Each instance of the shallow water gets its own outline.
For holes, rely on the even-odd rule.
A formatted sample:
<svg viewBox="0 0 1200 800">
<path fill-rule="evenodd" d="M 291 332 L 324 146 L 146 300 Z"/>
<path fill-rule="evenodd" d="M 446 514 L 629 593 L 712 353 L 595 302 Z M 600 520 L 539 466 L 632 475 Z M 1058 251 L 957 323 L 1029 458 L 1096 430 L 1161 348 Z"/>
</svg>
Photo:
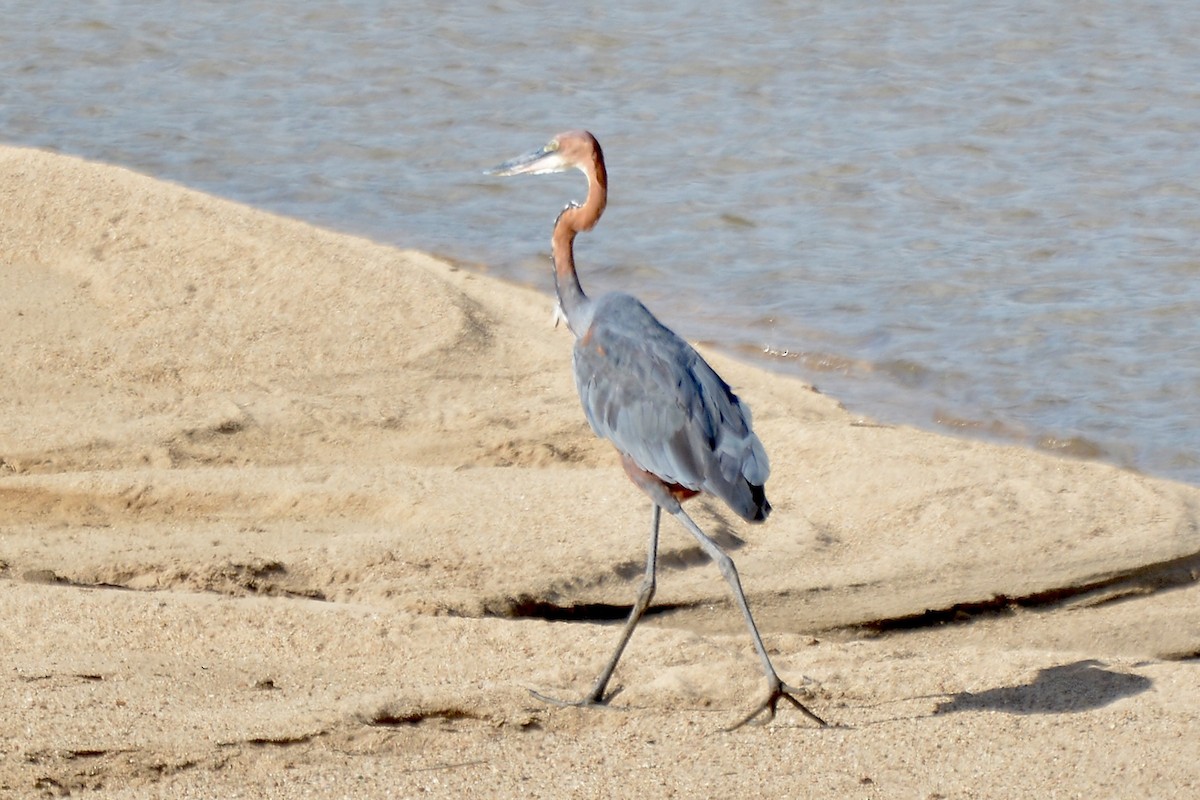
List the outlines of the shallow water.
<svg viewBox="0 0 1200 800">
<path fill-rule="evenodd" d="M 855 409 L 888 420 L 1029 442 L 1200 484 L 1200 254 L 1200 6 L 1163 2 L 818 3 L 612 2 L 570 15 L 560 7 L 503 0 L 414 9 L 370 0 L 167 4 L 120 0 L 41 4 L 0 0 L 0 139 L 104 160 L 329 227 L 451 256 L 550 291 L 547 238 L 556 211 L 586 190 L 577 175 L 502 180 L 484 177 L 481 169 L 539 145 L 559 129 L 588 126 L 605 144 L 612 190 L 606 219 L 576 247 L 586 287 L 634 291 L 686 337 L 707 340 L 805 376 Z"/>
</svg>

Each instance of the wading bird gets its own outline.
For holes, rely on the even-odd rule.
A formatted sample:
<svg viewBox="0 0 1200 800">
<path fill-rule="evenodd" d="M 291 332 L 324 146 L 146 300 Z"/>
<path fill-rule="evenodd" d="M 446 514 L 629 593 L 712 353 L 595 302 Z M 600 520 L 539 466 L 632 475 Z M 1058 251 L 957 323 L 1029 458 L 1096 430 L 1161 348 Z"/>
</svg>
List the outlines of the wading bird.
<svg viewBox="0 0 1200 800">
<path fill-rule="evenodd" d="M 487 173 L 502 176 L 556 173 L 578 168 L 588 179 L 588 195 L 582 206 L 571 202 L 558 217 L 551 237 L 556 287 L 561 312 L 576 339 L 573 353 L 574 375 L 586 418 L 595 434 L 614 443 L 628 477 L 654 502 L 649 550 L 643 582 L 615 650 L 590 691 L 580 700 L 570 704 L 537 694 L 538 698 L 562 705 L 603 705 L 606 687 L 635 628 L 655 594 L 658 533 L 661 511 L 665 510 L 681 522 L 718 566 L 728 583 L 748 627 L 768 682 L 768 697 L 730 728 L 737 728 L 764 712 L 773 719 L 779 700 L 786 700 L 821 726 L 827 724 L 794 696 L 797 690 L 783 683 L 774 669 L 755 624 L 732 559 L 688 515 L 680 503 L 705 491 L 725 501 L 737 515 L 752 523 L 764 521 L 772 509 L 763 491 L 770 469 L 764 448 L 752 429 L 750 411 L 693 347 L 657 320 L 635 297 L 621 293 L 608 293 L 594 300 L 583 292 L 574 266 L 573 245 L 577 233 L 593 229 L 607 203 L 607 178 L 602 151 L 593 135 L 585 131 L 572 131 L 558 135 L 538 151 L 504 162 Z"/>
</svg>

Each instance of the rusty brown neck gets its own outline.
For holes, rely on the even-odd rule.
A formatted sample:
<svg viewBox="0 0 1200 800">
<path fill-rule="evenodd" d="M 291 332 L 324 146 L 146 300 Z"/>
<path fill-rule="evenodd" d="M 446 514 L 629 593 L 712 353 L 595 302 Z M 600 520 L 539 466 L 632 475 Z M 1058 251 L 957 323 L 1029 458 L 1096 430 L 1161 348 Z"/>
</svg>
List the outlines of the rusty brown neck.
<svg viewBox="0 0 1200 800">
<path fill-rule="evenodd" d="M 602 155 L 597 146 L 592 162 L 580 166 L 588 180 L 589 188 L 587 198 L 583 205 L 571 204 L 561 212 L 555 224 L 552 241 L 556 288 L 560 304 L 569 326 L 576 336 L 581 336 L 590 323 L 590 308 L 587 297 L 579 282 L 574 262 L 573 247 L 574 239 L 579 232 L 591 230 L 603 214 L 607 200 L 607 177 Z"/>
</svg>

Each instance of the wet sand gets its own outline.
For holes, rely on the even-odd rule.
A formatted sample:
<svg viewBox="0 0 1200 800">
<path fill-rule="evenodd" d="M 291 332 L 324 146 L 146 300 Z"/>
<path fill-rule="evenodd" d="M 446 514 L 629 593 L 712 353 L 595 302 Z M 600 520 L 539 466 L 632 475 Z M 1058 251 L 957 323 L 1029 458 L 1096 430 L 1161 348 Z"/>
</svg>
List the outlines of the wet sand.
<svg viewBox="0 0 1200 800">
<path fill-rule="evenodd" d="M 712 500 L 692 503 L 696 519 L 731 549 L 777 668 L 792 683 L 808 678 L 809 705 L 834 725 L 822 730 L 787 709 L 772 722 L 723 733 L 765 690 L 758 664 L 723 580 L 674 521 L 665 520 L 657 610 L 637 632 L 613 682 L 619 691 L 606 709 L 559 709 L 533 700 L 529 688 L 569 697 L 584 691 L 604 662 L 640 578 L 650 507 L 584 423 L 570 375 L 570 334 L 551 327 L 551 299 L 428 256 L 325 231 L 114 168 L 24 149 L 0 148 L 0 365 L 0 740 L 0 795 L 109 797 L 714 796 L 937 798 L 1191 796 L 1200 786 L 1194 734 L 1200 722 L 1200 490 L 1092 463 L 874 423 L 799 382 L 706 352 L 751 408 L 772 462 L 770 521 L 750 527 Z"/>
</svg>

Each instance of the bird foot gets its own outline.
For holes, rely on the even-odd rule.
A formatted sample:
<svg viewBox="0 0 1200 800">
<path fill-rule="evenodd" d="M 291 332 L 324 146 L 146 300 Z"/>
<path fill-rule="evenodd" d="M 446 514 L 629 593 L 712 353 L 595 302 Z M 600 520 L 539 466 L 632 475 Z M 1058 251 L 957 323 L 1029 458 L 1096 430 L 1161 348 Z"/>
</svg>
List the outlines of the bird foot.
<svg viewBox="0 0 1200 800">
<path fill-rule="evenodd" d="M 771 687 L 766 699 L 738 721 L 725 729 L 726 733 L 742 727 L 761 714 L 766 713 L 765 722 L 774 719 L 780 701 L 785 700 L 806 716 L 824 728 L 829 724 L 805 706 L 795 695 L 803 691 L 776 680 Z"/>
<path fill-rule="evenodd" d="M 593 707 L 601 707 L 607 704 L 605 700 L 601 699 L 596 699 L 589 695 L 576 700 L 565 700 L 546 695 L 533 689 L 528 689 L 531 695 L 538 700 L 554 706 L 563 707 L 578 707 L 582 708 Z"/>
</svg>

